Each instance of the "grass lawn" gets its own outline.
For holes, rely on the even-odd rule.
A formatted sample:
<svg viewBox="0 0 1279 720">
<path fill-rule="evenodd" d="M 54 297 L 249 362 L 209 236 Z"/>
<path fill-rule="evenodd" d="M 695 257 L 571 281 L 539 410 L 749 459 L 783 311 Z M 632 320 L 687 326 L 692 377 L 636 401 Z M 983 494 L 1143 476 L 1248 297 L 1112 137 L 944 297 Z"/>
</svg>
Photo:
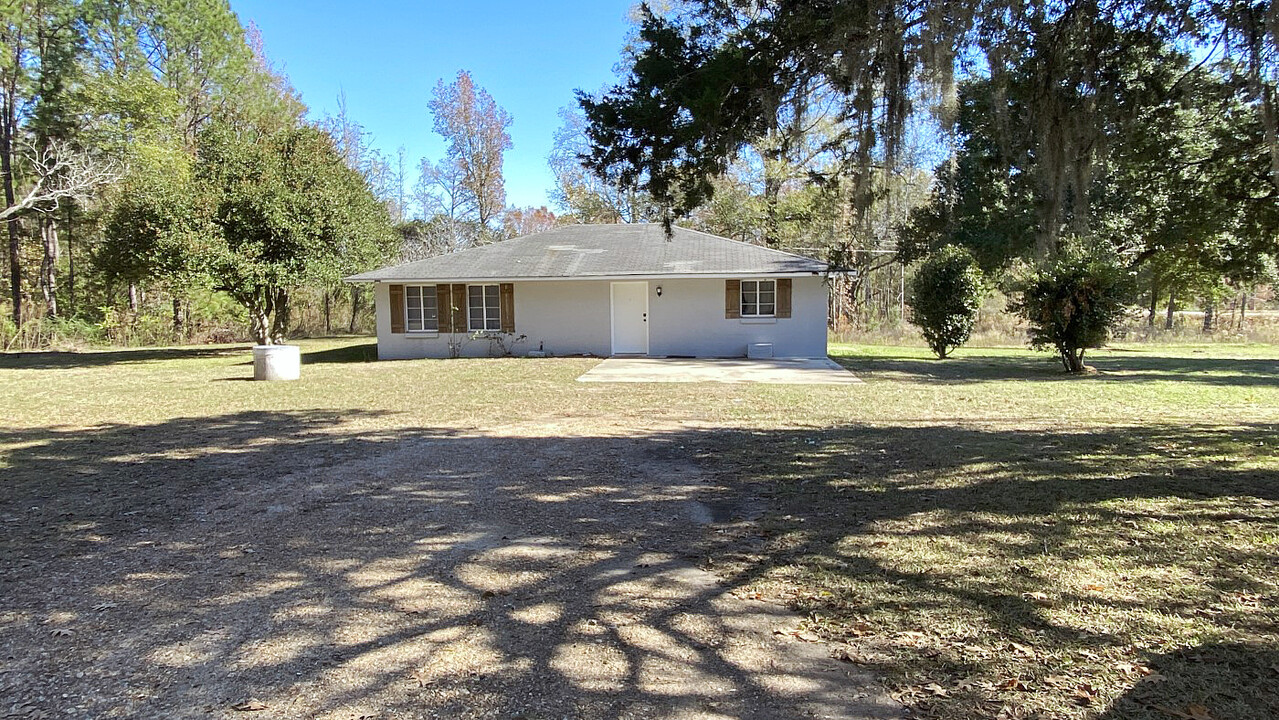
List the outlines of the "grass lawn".
<svg viewBox="0 0 1279 720">
<path fill-rule="evenodd" d="M 66 354 L 0 353 L 0 517 L 7 527 L 44 523 L 44 541 L 76 530 L 58 515 L 93 505 L 96 490 L 138 481 L 140 474 L 215 467 L 222 458 L 288 446 L 365 453 L 410 432 L 518 433 L 529 437 L 628 436 L 679 449 L 714 477 L 724 497 L 760 501 L 762 518 L 728 518 L 698 549 L 703 562 L 741 595 L 783 602 L 807 614 L 803 636 L 828 641 L 837 656 L 875 669 L 900 700 L 920 716 L 948 718 L 1279 718 L 1279 347 L 1236 345 L 1121 346 L 1089 355 L 1096 374 L 1068 378 L 1049 355 L 1014 348 L 962 349 L 946 362 L 933 361 L 922 348 L 836 345 L 831 354 L 867 382 L 849 386 L 706 385 L 574 383 L 592 359 L 431 360 L 371 363 L 368 340 L 304 341 L 303 380 L 286 384 L 251 383 L 246 348 L 185 348 Z M 0 560 L 39 558 L 47 549 L 6 530 Z"/>
</svg>

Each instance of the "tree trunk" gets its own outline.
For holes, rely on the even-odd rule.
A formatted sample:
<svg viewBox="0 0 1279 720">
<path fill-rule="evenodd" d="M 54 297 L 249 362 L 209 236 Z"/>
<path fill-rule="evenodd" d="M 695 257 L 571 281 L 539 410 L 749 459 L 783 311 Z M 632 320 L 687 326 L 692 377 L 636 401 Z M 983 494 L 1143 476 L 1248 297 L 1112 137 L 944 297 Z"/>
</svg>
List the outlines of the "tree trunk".
<svg viewBox="0 0 1279 720">
<path fill-rule="evenodd" d="M 1081 373 L 1085 370 L 1084 359 L 1085 349 L 1081 348 L 1063 348 L 1059 347 L 1059 355 L 1066 370 L 1071 373 Z"/>
<path fill-rule="evenodd" d="M 777 248 L 779 241 L 778 205 L 781 187 L 781 179 L 775 176 L 780 153 L 769 153 L 766 157 L 764 173 L 763 196 L 765 207 L 763 234 L 764 244 L 768 247 Z"/>
<path fill-rule="evenodd" d="M 233 295 L 249 312 L 251 334 L 257 345 L 284 344 L 290 318 L 290 309 L 288 292 L 284 289 L 267 287 L 257 289 L 248 294 Z"/>
<path fill-rule="evenodd" d="M 172 299 L 172 322 L 174 337 L 180 340 L 184 338 L 183 307 L 183 303 L 181 298 L 175 294 Z"/>
<path fill-rule="evenodd" d="M 1157 306 L 1159 295 L 1159 286 L 1157 278 L 1153 278 L 1151 282 L 1150 292 L 1149 309 L 1147 320 L 1147 325 L 1153 329 L 1157 312 Z"/>
<path fill-rule="evenodd" d="M 351 299 L 351 313 L 348 331 L 353 335 L 356 331 L 357 320 L 363 293 L 363 288 L 357 285 L 352 285 L 350 293 Z"/>
<path fill-rule="evenodd" d="M 7 222 L 9 235 L 10 297 L 12 305 L 12 318 L 15 325 L 21 327 L 23 319 L 22 269 L 21 258 L 21 229 L 17 218 L 10 218 Z"/>
<path fill-rule="evenodd" d="M 15 87 L 6 88 L 4 105 L 0 109 L 0 160 L 0 173 L 3 177 L 4 196 L 6 209 L 13 207 L 16 201 L 15 196 L 13 170 L 13 135 L 16 125 L 15 109 L 13 103 Z M 10 217 L 6 222 L 9 239 L 10 288 L 13 320 L 17 327 L 22 325 L 21 256 L 20 230 L 17 217 Z"/>
<path fill-rule="evenodd" d="M 1176 288 L 1169 291 L 1165 322 L 1165 330 L 1169 331 L 1174 330 L 1176 306 Z"/>
<path fill-rule="evenodd" d="M 284 344 L 286 340 L 290 319 L 291 312 L 289 296 L 287 290 L 281 288 L 272 291 L 272 302 L 274 313 L 271 325 L 270 339 L 273 344 Z"/>
<path fill-rule="evenodd" d="M 139 289 L 135 282 L 128 285 L 128 306 L 130 313 L 134 316 L 136 316 L 139 310 Z"/>
<path fill-rule="evenodd" d="M 68 202 L 65 224 L 69 266 L 68 281 L 69 300 L 67 309 L 69 314 L 74 315 L 76 311 L 75 276 L 75 261 L 73 249 L 73 239 L 72 208 Z"/>
<path fill-rule="evenodd" d="M 41 285 L 46 307 L 47 317 L 58 317 L 58 308 L 56 294 L 56 277 L 59 249 L 56 219 L 49 215 L 43 215 L 40 220 L 40 227 L 43 251 L 41 267 Z"/>
<path fill-rule="evenodd" d="M 1238 331 L 1242 332 L 1244 328 L 1245 317 L 1249 298 L 1247 291 L 1241 293 L 1239 307 Z"/>
<path fill-rule="evenodd" d="M 326 335 L 332 334 L 331 319 L 331 297 L 332 293 L 326 288 L 323 292 L 323 310 L 325 331 Z"/>
<path fill-rule="evenodd" d="M 260 345 L 270 345 L 270 320 L 266 309 L 262 307 L 249 308 L 251 331 L 255 344 Z"/>
<path fill-rule="evenodd" d="M 1202 331 L 1205 334 L 1212 334 L 1214 330 L 1216 311 L 1216 300 L 1211 300 L 1205 303 L 1204 308 Z"/>
<path fill-rule="evenodd" d="M 1276 110 L 1276 101 L 1274 87 L 1269 83 L 1264 81 L 1261 85 L 1261 98 L 1262 122 L 1265 140 L 1270 150 L 1271 168 L 1271 182 L 1279 190 L 1279 114 Z M 1269 11 L 1272 15 L 1271 24 L 1271 42 L 1274 42 L 1275 25 L 1279 23 L 1273 19 L 1279 12 L 1273 2 Z"/>
</svg>

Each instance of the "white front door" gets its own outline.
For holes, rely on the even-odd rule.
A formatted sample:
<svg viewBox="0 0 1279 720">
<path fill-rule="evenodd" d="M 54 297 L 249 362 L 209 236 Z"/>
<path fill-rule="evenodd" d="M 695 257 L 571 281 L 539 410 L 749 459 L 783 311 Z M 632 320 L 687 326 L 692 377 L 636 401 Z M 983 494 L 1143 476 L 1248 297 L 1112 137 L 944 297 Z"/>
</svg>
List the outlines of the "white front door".
<svg viewBox="0 0 1279 720">
<path fill-rule="evenodd" d="M 615 282 L 611 284 L 612 294 L 612 351 L 613 355 L 628 354 L 648 354 L 648 282 Z"/>
</svg>

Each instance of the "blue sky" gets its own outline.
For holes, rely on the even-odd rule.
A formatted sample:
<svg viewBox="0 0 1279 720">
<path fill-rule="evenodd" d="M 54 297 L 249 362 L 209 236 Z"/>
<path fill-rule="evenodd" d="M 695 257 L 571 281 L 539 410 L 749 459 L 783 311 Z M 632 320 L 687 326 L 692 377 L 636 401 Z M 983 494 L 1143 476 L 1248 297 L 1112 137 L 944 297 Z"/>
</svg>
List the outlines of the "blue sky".
<svg viewBox="0 0 1279 720">
<path fill-rule="evenodd" d="M 374 145 L 393 158 L 397 147 L 405 146 L 413 183 L 420 158 L 439 159 L 444 144 L 433 131 L 426 103 L 438 79 L 453 80 L 458 70 L 467 70 L 515 118 L 511 130 L 514 146 L 504 161 L 508 205 L 550 205 L 546 193 L 554 183 L 546 162 L 554 130 L 559 126 L 558 109 L 573 102 L 573 89 L 595 90 L 614 80 L 632 0 L 544 0 L 540 2 L 493 0 L 353 2 L 288 0 L 230 0 L 243 25 L 254 22 L 261 30 L 269 57 L 287 73 L 316 118 L 336 111 L 337 95 L 345 90 L 349 114 L 371 132 Z"/>
</svg>

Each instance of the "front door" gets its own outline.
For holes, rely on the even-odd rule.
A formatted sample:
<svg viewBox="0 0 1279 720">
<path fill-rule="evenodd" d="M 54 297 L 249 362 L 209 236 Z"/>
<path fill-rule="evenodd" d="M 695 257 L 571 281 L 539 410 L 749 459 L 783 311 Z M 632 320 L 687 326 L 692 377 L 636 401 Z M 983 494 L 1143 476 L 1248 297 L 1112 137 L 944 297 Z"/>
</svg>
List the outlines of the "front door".
<svg viewBox="0 0 1279 720">
<path fill-rule="evenodd" d="M 612 351 L 613 355 L 632 354 L 648 354 L 648 282 L 615 282 L 611 284 L 612 292 Z"/>
</svg>

